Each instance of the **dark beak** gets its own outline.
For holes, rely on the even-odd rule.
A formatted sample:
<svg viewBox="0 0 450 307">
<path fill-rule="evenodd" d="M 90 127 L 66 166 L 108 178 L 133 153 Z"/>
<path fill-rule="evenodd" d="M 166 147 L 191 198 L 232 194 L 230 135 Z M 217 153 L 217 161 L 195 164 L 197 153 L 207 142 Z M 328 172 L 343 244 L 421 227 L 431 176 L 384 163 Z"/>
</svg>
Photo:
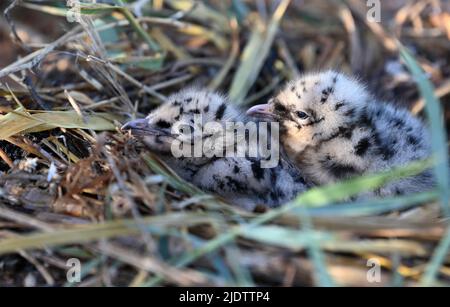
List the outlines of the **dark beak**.
<svg viewBox="0 0 450 307">
<path fill-rule="evenodd" d="M 260 105 L 256 105 L 247 110 L 246 114 L 250 116 L 259 117 L 273 118 L 274 116 L 274 114 L 272 112 L 272 106 L 269 104 L 258 104 Z"/>
<path fill-rule="evenodd" d="M 160 129 L 155 128 L 150 125 L 147 119 L 143 118 L 144 119 L 138 119 L 130 121 L 125 124 L 121 127 L 121 130 L 124 131 L 130 130 L 133 135 L 149 135 L 164 136 L 168 136 L 171 134 L 167 132 Z"/>
<path fill-rule="evenodd" d="M 147 119 L 137 119 L 128 122 L 120 128 L 122 129 L 120 130 L 143 130 L 147 128 L 148 128 L 149 124 Z"/>
</svg>

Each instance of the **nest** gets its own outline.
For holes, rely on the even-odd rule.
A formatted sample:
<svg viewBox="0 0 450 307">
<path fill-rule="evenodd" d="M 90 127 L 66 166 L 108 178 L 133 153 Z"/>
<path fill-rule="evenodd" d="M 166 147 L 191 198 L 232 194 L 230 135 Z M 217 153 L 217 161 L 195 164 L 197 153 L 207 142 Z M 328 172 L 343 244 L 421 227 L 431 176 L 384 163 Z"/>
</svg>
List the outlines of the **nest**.
<svg viewBox="0 0 450 307">
<path fill-rule="evenodd" d="M 302 71 L 332 68 L 359 75 L 380 98 L 392 100 L 431 120 L 448 115 L 448 108 L 433 113 L 423 92 L 419 92 L 413 70 L 421 67 L 435 88 L 429 95 L 448 102 L 450 89 L 450 9 L 445 1 L 390 1 L 381 5 L 381 23 L 368 21 L 365 1 L 258 1 L 179 1 L 128 1 L 128 6 L 118 5 L 121 1 L 101 1 L 97 4 L 80 3 L 69 12 L 73 22 L 67 22 L 68 8 L 61 1 L 14 1 L 3 7 L 6 18 L 0 24 L 0 125 L 0 285 L 113 286 L 203 286 L 404 285 L 448 285 L 450 281 L 449 232 L 445 212 L 445 190 L 354 204 L 334 205 L 340 200 L 352 194 L 376 187 L 388 180 L 424 169 L 424 163 L 404 169 L 311 190 L 285 206 L 268 211 L 246 212 L 229 205 L 226 200 L 205 193 L 185 182 L 131 136 L 120 131 L 120 125 L 130 119 L 144 116 L 173 92 L 188 86 L 204 86 L 227 93 L 232 101 L 244 107 L 266 100 L 286 81 L 300 75 Z M 67 260 L 76 257 L 84 267 L 80 283 L 66 279 Z M 380 269 L 380 279 L 371 280 L 367 274 L 371 267 Z M 432 135 L 445 136 L 445 128 Z M 447 143 L 441 147 L 447 155 Z M 35 26 L 44 22 L 46 29 Z"/>
</svg>

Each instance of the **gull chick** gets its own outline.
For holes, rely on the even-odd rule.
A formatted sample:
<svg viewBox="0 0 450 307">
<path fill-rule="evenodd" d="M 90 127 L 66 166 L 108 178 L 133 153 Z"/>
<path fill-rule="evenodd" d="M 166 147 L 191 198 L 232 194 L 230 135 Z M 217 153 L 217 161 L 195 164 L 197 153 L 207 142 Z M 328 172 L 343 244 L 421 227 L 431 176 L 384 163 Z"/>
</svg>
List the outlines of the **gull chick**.
<svg viewBox="0 0 450 307">
<path fill-rule="evenodd" d="M 187 89 L 170 96 L 167 101 L 153 111 L 145 118 L 132 121 L 123 126 L 122 130 L 131 130 L 132 135 L 138 138 L 151 150 L 156 153 L 176 172 L 183 178 L 204 190 L 218 194 L 232 203 L 251 211 L 258 205 L 274 207 L 284 204 L 301 192 L 307 189 L 307 184 L 297 169 L 284 159 L 280 158 L 277 165 L 271 168 L 261 168 L 262 157 L 245 155 L 237 156 L 206 154 L 202 152 L 200 156 L 174 156 L 173 149 L 174 139 L 181 139 L 187 143 L 201 139 L 204 144 L 213 143 L 224 147 L 219 149 L 211 147 L 217 152 L 224 152 L 226 146 L 248 144 L 243 140 L 235 138 L 236 131 L 231 131 L 232 137 L 227 134 L 227 138 L 223 143 L 217 142 L 217 132 L 205 129 L 207 123 L 214 123 L 222 127 L 228 122 L 245 122 L 249 119 L 222 96 L 216 93 L 200 89 Z M 180 131 L 174 127 L 182 127 L 190 132 L 185 136 L 173 131 Z M 199 125 L 198 118 L 202 119 Z"/>
<path fill-rule="evenodd" d="M 383 171 L 393 167 L 405 165 L 415 160 L 425 159 L 430 156 L 430 137 L 426 127 L 420 120 L 412 116 L 407 110 L 399 109 L 390 104 L 377 101 L 358 80 L 334 71 L 307 74 L 294 81 L 289 82 L 279 94 L 270 100 L 268 104 L 254 106 L 247 111 L 247 115 L 267 117 L 280 121 L 280 139 L 289 157 L 307 179 L 318 185 L 334 182 L 355 176 Z M 434 182 L 431 171 L 427 170 L 419 175 L 396 181 L 375 191 L 369 195 L 384 196 L 424 191 L 431 188 Z"/>
</svg>

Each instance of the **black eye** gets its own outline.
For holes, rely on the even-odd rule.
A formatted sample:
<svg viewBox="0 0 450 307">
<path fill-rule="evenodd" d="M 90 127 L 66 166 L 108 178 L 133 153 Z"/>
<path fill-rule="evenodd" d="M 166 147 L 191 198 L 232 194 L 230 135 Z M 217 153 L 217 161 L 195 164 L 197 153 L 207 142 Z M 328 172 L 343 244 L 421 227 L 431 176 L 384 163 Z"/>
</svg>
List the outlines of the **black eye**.
<svg viewBox="0 0 450 307">
<path fill-rule="evenodd" d="M 309 117 L 309 115 L 302 111 L 297 111 L 296 113 L 299 118 L 301 119 L 305 119 Z"/>
</svg>

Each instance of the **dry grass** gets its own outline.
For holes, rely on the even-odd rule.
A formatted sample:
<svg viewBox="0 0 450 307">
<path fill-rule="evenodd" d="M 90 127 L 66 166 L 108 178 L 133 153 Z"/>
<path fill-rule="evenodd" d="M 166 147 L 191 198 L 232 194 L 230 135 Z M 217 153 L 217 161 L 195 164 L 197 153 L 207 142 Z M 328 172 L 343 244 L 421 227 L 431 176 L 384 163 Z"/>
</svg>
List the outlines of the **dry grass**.
<svg viewBox="0 0 450 307">
<path fill-rule="evenodd" d="M 114 286 L 197 285 L 272 285 L 281 286 L 316 285 L 372 285 L 379 286 L 450 285 L 450 230 L 446 211 L 448 206 L 447 138 L 450 84 L 450 7 L 445 1 L 421 0 L 414 1 L 396 0 L 382 3 L 382 23 L 367 22 L 365 1 L 352 0 L 340 1 L 228 1 L 157 0 L 145 1 L 108 1 L 122 7 L 103 4 L 81 6 L 82 18 L 78 24 L 65 21 L 66 8 L 58 1 L 13 1 L 6 18 L 0 21 L 0 218 L 0 285 Z M 434 164 L 440 185 L 437 191 L 355 204 L 332 205 L 341 199 L 364 190 L 373 189 L 392 179 L 418 172 L 431 164 L 424 162 L 387 173 L 375 175 L 309 191 L 282 208 L 264 212 L 244 212 L 184 182 L 133 139 L 119 131 L 120 124 L 132 118 L 142 117 L 174 91 L 192 84 L 206 86 L 229 94 L 233 101 L 243 106 L 266 100 L 285 81 L 306 71 L 333 67 L 360 75 L 380 98 L 392 99 L 430 120 L 436 157 Z M 83 263 L 81 284 L 66 281 L 66 260 L 76 257 Z M 381 283 L 370 284 L 366 278 L 368 259 L 376 259 L 383 267 Z M 48 28 L 37 28 L 44 20 Z M 447 130 L 441 127 L 444 116 Z"/>
</svg>

